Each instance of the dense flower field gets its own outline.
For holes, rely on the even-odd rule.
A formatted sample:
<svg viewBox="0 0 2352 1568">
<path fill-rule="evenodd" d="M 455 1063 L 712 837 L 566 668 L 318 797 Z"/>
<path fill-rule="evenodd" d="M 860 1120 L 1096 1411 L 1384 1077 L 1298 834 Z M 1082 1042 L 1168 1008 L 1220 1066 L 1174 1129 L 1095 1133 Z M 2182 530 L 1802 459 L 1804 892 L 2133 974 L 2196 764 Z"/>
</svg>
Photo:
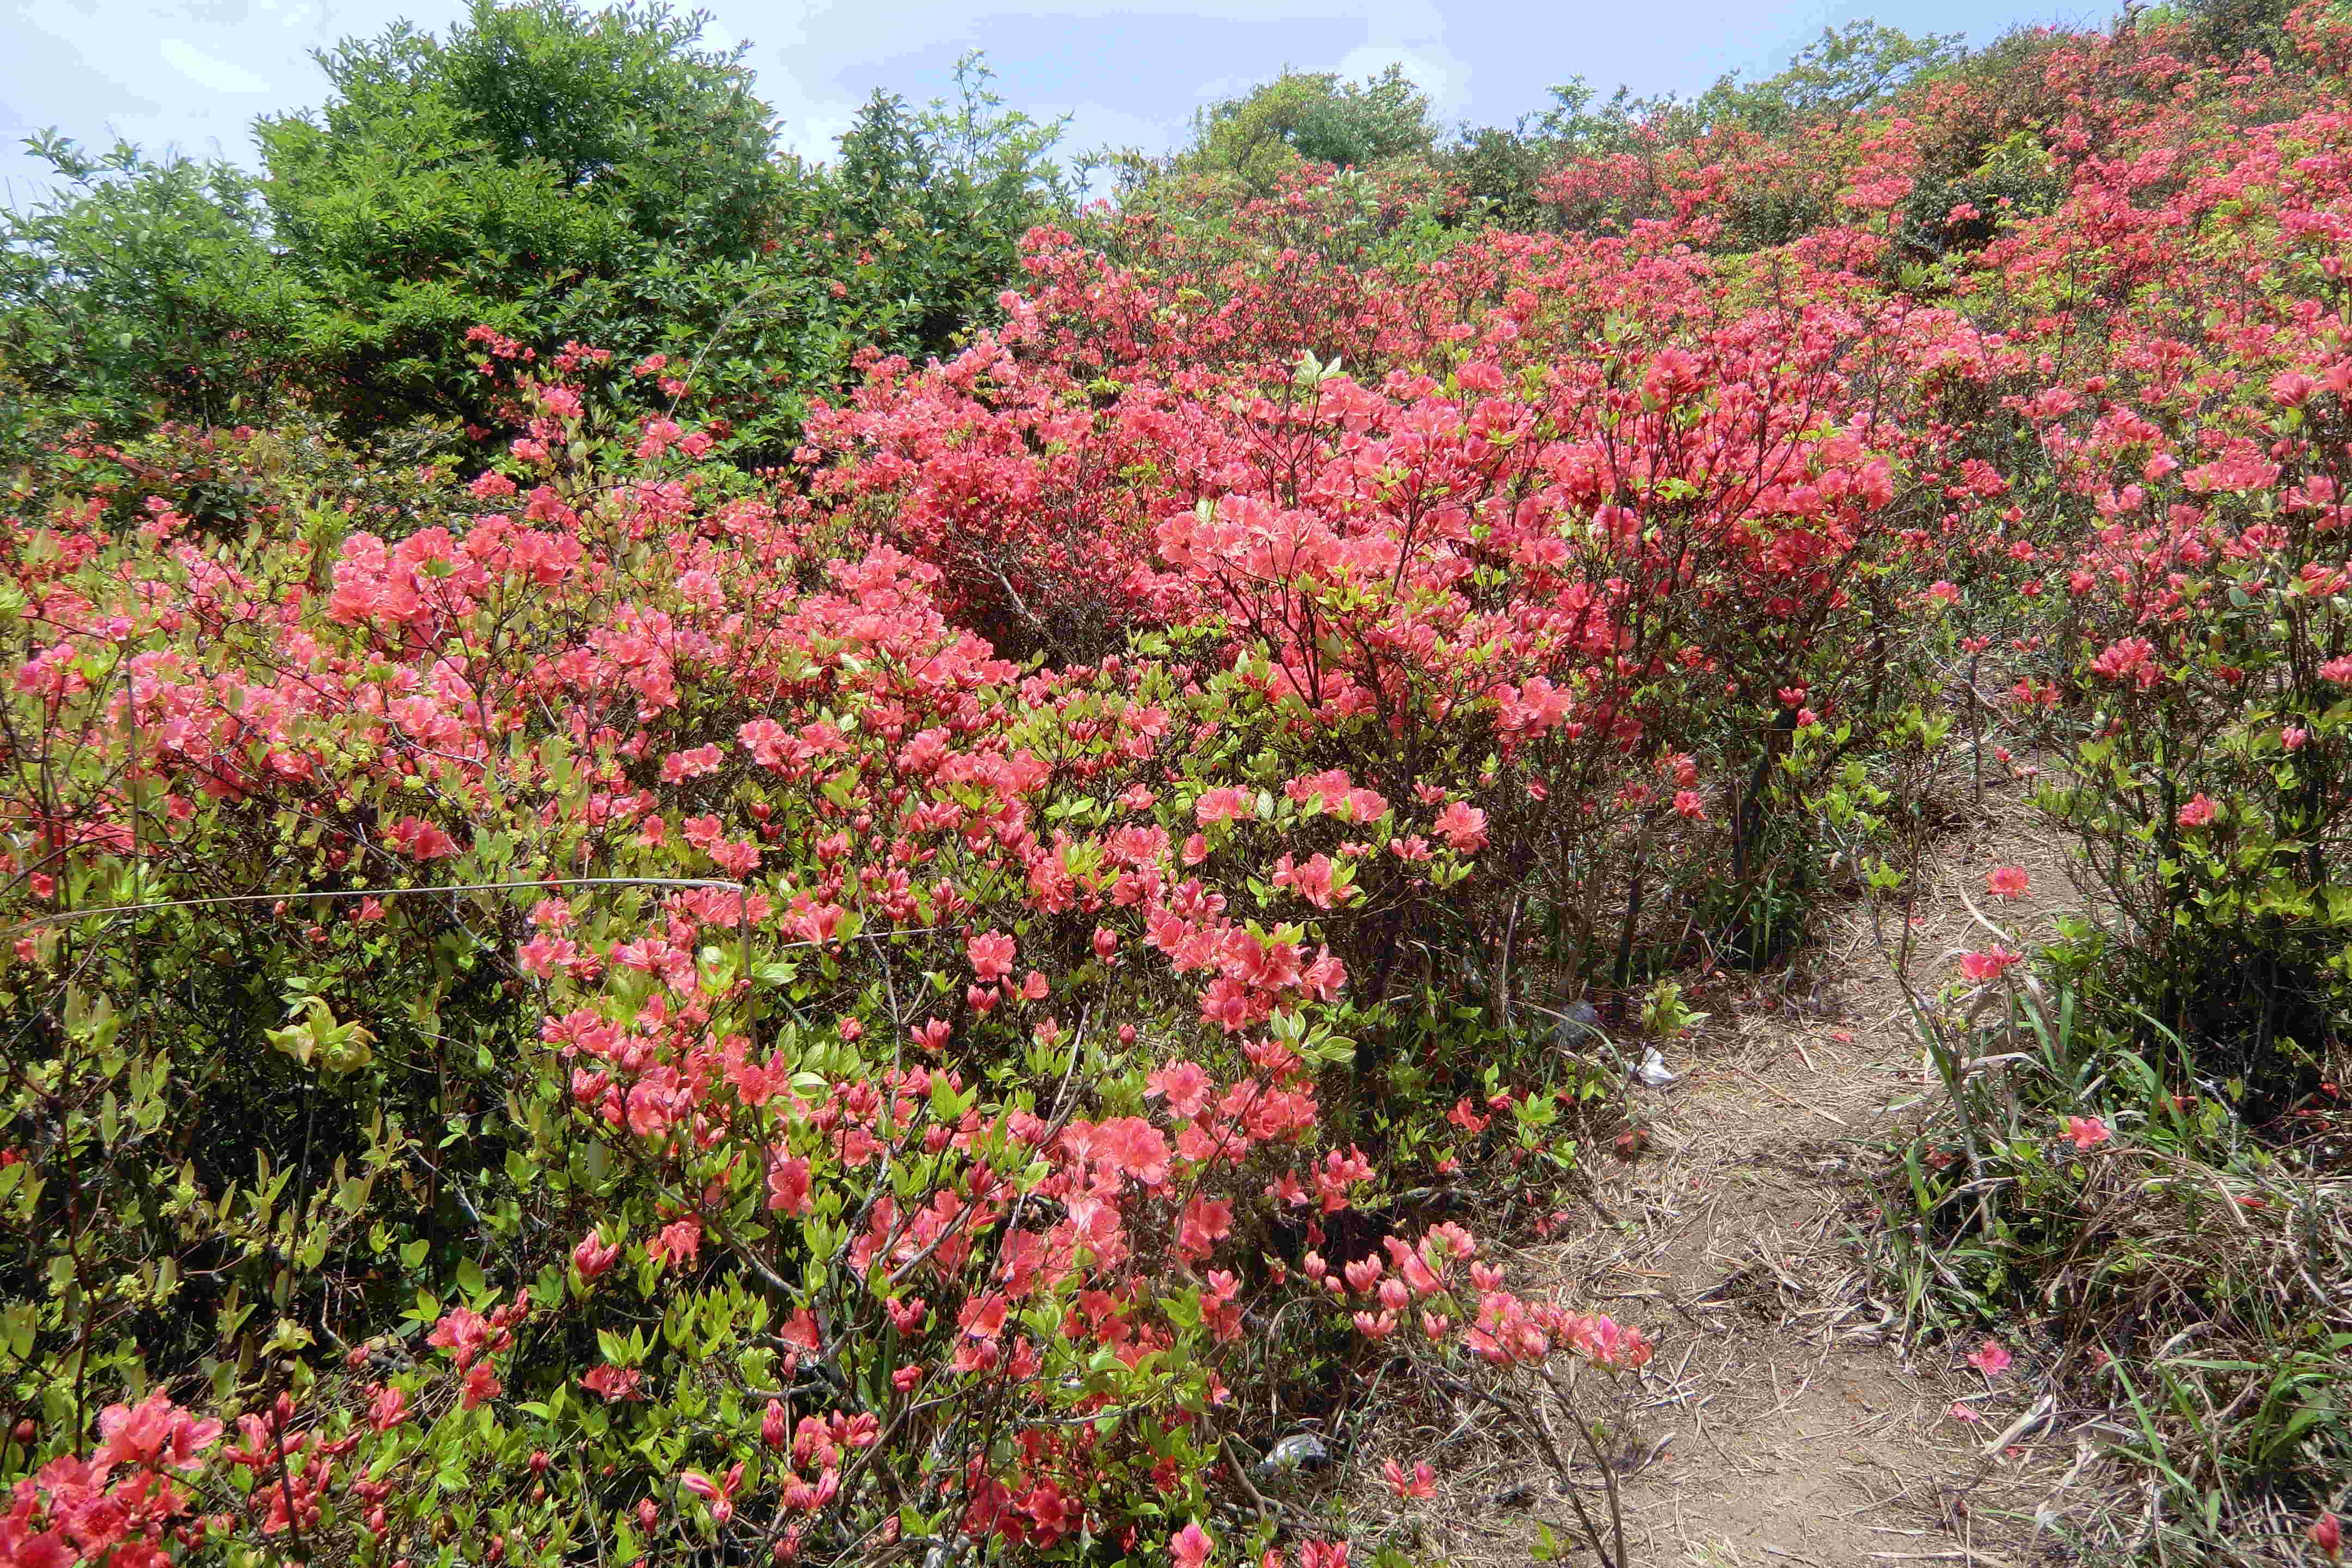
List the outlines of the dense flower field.
<svg viewBox="0 0 2352 1568">
<path fill-rule="evenodd" d="M 2345 1018 L 2352 728 L 2350 28 L 2311 7 L 2279 60 L 2200 58 L 2164 29 L 2038 37 L 2022 62 L 1778 136 L 1735 131 L 1573 160 L 1548 178 L 1544 232 L 1443 225 L 1444 183 L 1309 169 L 1229 217 L 1178 195 L 1031 230 L 996 324 L 927 363 L 870 353 L 772 468 L 727 462 L 730 404 L 687 363 L 477 328 L 467 346 L 501 430 L 463 464 L 326 453 L 295 426 L 63 434 L 13 496 L 4 549 L 6 1049 L 0 1078 L 2 1565 L 268 1560 L 444 1563 L 1069 1559 L 1341 1564 L 1398 1550 L 1257 1466 L 1297 1420 L 1437 1390 L 1516 1411 L 1564 1469 L 1601 1458 L 1601 1410 L 1662 1329 L 1517 1292 L 1503 1245 L 1565 1222 L 1616 1121 L 1618 1061 L 1563 1015 L 1587 997 L 1620 1040 L 1671 1037 L 1687 1016 L 1674 975 L 1784 959 L 1818 901 L 1900 888 L 1923 756 L 2027 768 L 2122 923 L 2070 961 L 2180 1046 L 2179 1071 L 2237 1077 L 2273 1111 L 2313 1092 Z M 1603 1499 L 1569 1491 L 1560 1517 L 1622 1562 Z M 1431 1483 L 1420 1454 L 1351 1454 L 1406 1496 Z M 1956 985 L 2012 984 L 1997 946 L 1955 965 Z M 2321 1500 L 2315 1461 L 2286 1453 L 2275 1484 Z"/>
</svg>

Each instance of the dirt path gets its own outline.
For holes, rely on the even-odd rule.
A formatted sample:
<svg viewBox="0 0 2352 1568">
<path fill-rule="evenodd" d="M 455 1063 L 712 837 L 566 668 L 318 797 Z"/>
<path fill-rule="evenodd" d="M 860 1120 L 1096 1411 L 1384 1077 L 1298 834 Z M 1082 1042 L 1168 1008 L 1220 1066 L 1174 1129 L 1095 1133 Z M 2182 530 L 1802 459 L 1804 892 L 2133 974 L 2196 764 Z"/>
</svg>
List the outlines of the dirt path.
<svg viewBox="0 0 2352 1568">
<path fill-rule="evenodd" d="M 1947 1349 L 1909 1360 L 1891 1342 L 1895 1309 L 1873 1297 L 1857 1239 L 1870 1198 L 1852 1179 L 1866 1148 L 1923 1089 L 1921 1056 L 1906 1005 L 1861 910 L 1832 914 L 1828 942 L 1809 966 L 1822 981 L 1794 994 L 1707 994 L 1713 1016 L 1669 1060 L 1683 1080 L 1666 1089 L 1633 1091 L 1652 1142 L 1632 1163 L 1610 1160 L 1601 1194 L 1616 1223 L 1522 1255 L 1520 1263 L 1564 1304 L 1597 1307 L 1647 1329 L 1661 1341 L 1633 1414 L 1634 1447 L 1651 1458 L 1624 1488 L 1633 1562 L 1709 1568 L 1890 1568 L 1935 1563 L 2022 1567 L 2053 1541 L 2030 1524 L 2037 1510 L 2063 1513 L 2072 1452 L 2000 1447 L 1996 1439 L 2026 1407 L 2021 1377 L 1990 1381 Z M 1932 991 L 1957 949 L 1988 944 L 1958 896 L 1964 889 L 1990 914 L 1984 874 L 1995 865 L 2023 865 L 2032 876 L 2032 895 L 2001 912 L 2040 935 L 2071 898 L 2062 853 L 2026 811 L 2005 808 L 1941 846 L 1916 929 L 1915 982 Z M 1422 1524 L 1429 1546 L 1460 1563 L 1524 1562 L 1533 1531 L 1524 1504 L 1550 1483 L 1523 1453 L 1460 1442 Z M 1952 1415 L 1957 1401 L 1982 1415 L 1973 1424 Z"/>
</svg>

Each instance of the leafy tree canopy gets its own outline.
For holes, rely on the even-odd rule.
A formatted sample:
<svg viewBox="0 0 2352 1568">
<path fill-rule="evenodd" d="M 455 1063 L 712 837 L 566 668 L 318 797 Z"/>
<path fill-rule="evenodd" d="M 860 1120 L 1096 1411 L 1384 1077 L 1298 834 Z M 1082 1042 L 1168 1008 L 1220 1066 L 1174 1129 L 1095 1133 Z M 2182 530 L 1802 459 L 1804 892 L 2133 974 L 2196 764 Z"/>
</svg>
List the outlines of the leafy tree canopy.
<svg viewBox="0 0 2352 1568">
<path fill-rule="evenodd" d="M 302 296 L 273 266 L 258 194 L 251 178 L 232 164 L 147 154 L 125 142 L 96 155 L 52 132 L 26 139 L 62 182 L 55 195 L 21 212 L 0 213 L 0 355 L 25 390 L 60 399 L 77 416 L 111 423 L 153 412 L 178 418 L 215 419 L 239 414 L 236 389 L 301 310 Z"/>
<path fill-rule="evenodd" d="M 1305 161 L 1361 169 L 1402 157 L 1430 154 L 1439 132 L 1427 95 L 1393 64 L 1376 76 L 1361 81 L 1346 81 L 1335 73 L 1306 73 L 1286 68 L 1276 79 L 1202 110 L 1195 118 L 1192 146 L 1178 162 L 1185 171 L 1232 176 L 1260 195 Z"/>
<path fill-rule="evenodd" d="M 833 176 L 835 226 L 866 254 L 886 258 L 900 310 L 888 345 L 908 353 L 938 352 L 972 321 L 987 315 L 1014 268 L 1018 240 L 1030 227 L 1068 205 L 1071 192 L 1052 157 L 1065 121 L 1041 121 L 1004 105 L 982 57 L 973 52 L 956 65 L 954 95 L 917 110 L 898 96 L 876 90 L 840 142 Z"/>
<path fill-rule="evenodd" d="M 447 403 L 465 370 L 450 345 L 476 322 L 561 331 L 581 316 L 629 315 L 604 293 L 572 295 L 656 265 L 656 252 L 690 267 L 753 256 L 795 167 L 775 160 L 772 110 L 754 95 L 740 53 L 702 47 L 703 16 L 680 16 L 659 3 L 588 11 L 568 0 L 536 0 L 504 7 L 482 0 L 441 40 L 404 24 L 319 56 L 331 91 L 321 109 L 257 122 L 269 176 L 264 188 L 276 237 L 295 277 L 331 304 L 311 322 L 306 347 L 341 372 L 347 388 L 366 383 L 365 412 Z"/>
<path fill-rule="evenodd" d="M 1865 18 L 1829 30 L 1801 50 L 1782 71 L 1749 83 L 1728 72 L 1696 98 L 1636 96 L 1622 87 L 1595 109 L 1595 91 L 1580 77 L 1550 90 L 1556 104 L 1534 121 L 1539 133 L 1565 156 L 1584 156 L 1615 150 L 1640 130 L 1676 140 L 1730 129 L 1776 136 L 1810 122 L 1840 118 L 1877 106 L 1922 76 L 1950 68 L 1968 56 L 1959 35 L 1911 35 Z"/>
</svg>

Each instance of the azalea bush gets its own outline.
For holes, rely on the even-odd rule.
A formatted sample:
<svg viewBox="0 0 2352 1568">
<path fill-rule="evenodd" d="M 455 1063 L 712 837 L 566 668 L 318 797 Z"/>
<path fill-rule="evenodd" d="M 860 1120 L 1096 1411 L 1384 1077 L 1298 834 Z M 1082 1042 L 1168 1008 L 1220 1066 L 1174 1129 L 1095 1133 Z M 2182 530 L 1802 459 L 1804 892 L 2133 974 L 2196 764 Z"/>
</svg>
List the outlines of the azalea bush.
<svg viewBox="0 0 2352 1568">
<path fill-rule="evenodd" d="M 1914 375 L 1895 317 L 1822 274 L 1825 299 L 1791 305 L 1758 297 L 1672 246 L 1485 239 L 1433 263 L 1287 248 L 1258 268 L 1230 228 L 1170 231 L 1150 219 L 1131 265 L 1055 234 L 1032 237 L 1036 296 L 1012 299 L 1008 323 L 957 359 L 920 369 L 883 361 L 851 403 L 811 420 L 812 452 L 831 457 L 817 490 L 873 516 L 897 545 L 939 567 L 950 603 L 1010 648 L 1097 647 L 1123 637 L 1206 655 L 1227 666 L 1292 772 L 1340 764 L 1384 801 L 1467 789 L 1546 935 L 1540 961 L 1577 984 L 1684 958 L 1699 942 L 1765 955 L 1799 928 L 1791 906 L 1822 877 L 1811 823 L 1901 710 L 1928 563 L 1895 499 L 1903 433 L 1880 422 L 1860 389 Z M 1363 955 L 1384 984 L 1402 928 L 1393 921 Z M 1296 205 L 1270 201 L 1239 221 L 1283 231 Z"/>
<path fill-rule="evenodd" d="M 2082 1535 L 2152 1554 L 2300 1550 L 2309 1521 L 2341 1503 L 2341 1287 L 2348 1254 L 2325 1183 L 2339 1165 L 2346 1035 L 2342 727 L 2346 720 L 2342 486 L 2341 190 L 2330 155 L 2341 24 L 2310 11 L 2293 28 L 2316 77 L 2199 69 L 2171 33 L 2081 51 L 2045 44 L 2042 90 L 2065 89 L 2069 133 L 2042 142 L 2038 190 L 1946 268 L 1985 332 L 1974 426 L 1947 443 L 1953 615 L 1967 710 L 1991 773 L 2030 778 L 2046 821 L 2074 842 L 2083 904 L 2041 951 L 2001 919 L 2000 900 L 2028 890 L 2022 868 L 1995 872 L 1947 989 L 1914 998 L 1944 1109 L 1895 1151 L 1883 1251 L 1913 1322 L 1956 1335 L 1995 1325 L 2034 1350 L 2033 1373 L 2114 1412 L 2129 1436 L 2114 1454 L 2137 1497 L 2084 1519 Z M 2223 267 L 2267 280 L 2261 289 L 2213 289 Z M 1893 868 L 1879 879 L 1894 908 L 1908 908 Z"/>
<path fill-rule="evenodd" d="M 1024 670 L 941 616 L 933 568 L 812 508 L 700 467 L 709 445 L 657 416 L 621 424 L 590 391 L 609 361 L 583 348 L 541 361 L 482 333 L 528 416 L 505 464 L 478 474 L 440 524 L 383 538 L 364 513 L 264 506 L 238 536 L 200 529 L 160 496 L 118 532 L 106 508 L 59 498 L 13 538 L 10 612 L 28 640 L 9 707 L 13 948 L 8 1162 L 13 1550 L 90 1557 L 179 1545 L 541 1559 L 719 1542 L 785 1559 L 972 1538 L 1053 1552 L 1170 1537 L 1224 1505 L 1239 1454 L 1272 1444 L 1233 1390 L 1276 1378 L 1316 1402 L 1408 1319 L 1437 1355 L 1533 1375 L 1604 1323 L 1517 1299 L 1461 1223 L 1416 1241 L 1405 1303 L 1324 1283 L 1400 1233 L 1388 1194 L 1494 1163 L 1540 1199 L 1574 1164 L 1547 1131 L 1576 1122 L 1595 1082 L 1421 1069 L 1426 1117 L 1386 1115 L 1348 1067 L 1364 1013 L 1322 918 L 1355 895 L 1328 852 L 1397 867 L 1395 900 L 1475 876 L 1482 813 L 1435 786 L 1392 804 L 1332 769 L 1265 788 L 1234 783 L 1219 732 L 1268 722 L 1231 687 L 1148 658 Z M 1293 1318 L 1277 1363 L 1244 1331 L 1295 1298 L 1339 1307 Z M 126 1422 L 172 1434 L 163 1449 L 90 1449 Z"/>
<path fill-rule="evenodd" d="M 2338 468 L 2345 449 L 2332 382 L 2352 390 L 2352 359 L 2337 359 L 2315 377 L 2284 370 L 2272 378 L 2271 407 L 2249 410 L 2250 430 L 2194 468 L 2162 449 L 2121 455 L 2158 479 L 2144 503 L 2163 523 L 2115 522 L 2068 572 L 2075 663 L 2056 689 L 2082 739 L 2046 796 L 2054 815 L 2084 837 L 2098 887 L 2136 936 L 2116 958 L 2129 972 L 2116 978 L 2149 1017 L 2193 1053 L 2181 1070 L 2248 1079 L 2260 1110 L 2284 1107 L 2336 1074 L 2338 1022 L 2346 1013 L 2346 772 L 2342 758 L 2352 715 L 2352 677 Z"/>
</svg>

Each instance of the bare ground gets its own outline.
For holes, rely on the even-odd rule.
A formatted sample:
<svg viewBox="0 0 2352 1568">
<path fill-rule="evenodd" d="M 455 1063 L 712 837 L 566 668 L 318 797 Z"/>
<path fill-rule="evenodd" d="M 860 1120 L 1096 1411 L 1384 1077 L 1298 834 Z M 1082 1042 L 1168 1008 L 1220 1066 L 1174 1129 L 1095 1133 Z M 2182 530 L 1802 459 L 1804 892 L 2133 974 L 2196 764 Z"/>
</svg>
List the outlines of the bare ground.
<svg viewBox="0 0 2352 1568">
<path fill-rule="evenodd" d="M 1601 1197 L 1612 1221 L 1519 1255 L 1514 1273 L 1567 1305 L 1598 1308 L 1651 1331 L 1661 1345 L 1634 1394 L 1624 1502 L 1632 1562 L 1704 1568 L 1889 1568 L 1938 1563 L 2006 1567 L 2060 1558 L 2069 1506 L 2090 1503 L 2084 1454 L 2070 1443 L 2003 1442 L 2030 1406 L 2020 1372 L 1989 1380 L 1950 1346 L 1912 1355 L 1894 1342 L 1895 1308 L 1874 1295 L 1860 1243 L 1873 1198 L 1854 1179 L 1906 1106 L 1931 1092 L 1906 1003 L 1866 915 L 1856 908 L 1832 915 L 1828 941 L 1808 966 L 1819 984 L 1707 991 L 1711 1019 L 1678 1047 L 1675 1086 L 1633 1091 L 1651 1142 L 1638 1160 L 1608 1160 Z M 1990 802 L 1982 818 L 1942 844 L 1915 918 L 1912 978 L 1932 992 L 1957 952 L 1991 940 L 1964 902 L 2039 936 L 2071 899 L 2063 856 L 2029 810 Z M 1420 1550 L 1465 1564 L 1527 1561 L 1536 1510 L 1559 1518 L 1543 1467 L 1469 1420 L 1412 1432 L 1400 1420 L 1395 1452 L 1433 1458 L 1441 1472 L 1436 1498 L 1407 1503 L 1354 1486 L 1363 1508 L 1411 1527 Z M 2026 867 L 2034 887 L 2024 901 L 1996 909 L 1984 877 L 1996 865 Z"/>
</svg>

